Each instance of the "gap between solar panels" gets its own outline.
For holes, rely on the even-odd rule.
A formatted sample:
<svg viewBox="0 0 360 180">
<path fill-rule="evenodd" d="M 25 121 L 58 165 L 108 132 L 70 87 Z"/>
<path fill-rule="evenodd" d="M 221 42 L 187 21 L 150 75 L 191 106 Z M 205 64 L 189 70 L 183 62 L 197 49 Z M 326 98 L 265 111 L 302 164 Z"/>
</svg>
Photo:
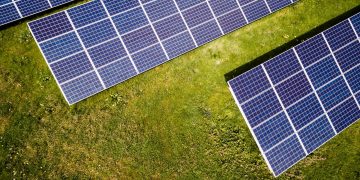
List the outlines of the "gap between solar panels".
<svg viewBox="0 0 360 180">
<path fill-rule="evenodd" d="M 360 13 L 347 19 L 283 53 L 229 81 L 228 82 L 231 92 L 268 166 L 274 175 L 278 176 L 326 142 L 360 119 L 360 28 Z"/>
<path fill-rule="evenodd" d="M 26 17 L 39 13 L 52 8 L 58 6 L 74 1 L 75 0 L 20 0 L 1 0 L 0 3 L 0 26 L 10 23 L 23 18 Z"/>
<path fill-rule="evenodd" d="M 130 0 L 126 1 L 104 0 L 97 0 L 61 12 L 32 22 L 28 24 L 65 98 L 69 104 L 73 104 L 90 96 L 164 63 L 178 56 L 194 49 L 269 14 L 294 3 L 297 0 L 230 0 L 226 1 L 218 0 Z"/>
</svg>

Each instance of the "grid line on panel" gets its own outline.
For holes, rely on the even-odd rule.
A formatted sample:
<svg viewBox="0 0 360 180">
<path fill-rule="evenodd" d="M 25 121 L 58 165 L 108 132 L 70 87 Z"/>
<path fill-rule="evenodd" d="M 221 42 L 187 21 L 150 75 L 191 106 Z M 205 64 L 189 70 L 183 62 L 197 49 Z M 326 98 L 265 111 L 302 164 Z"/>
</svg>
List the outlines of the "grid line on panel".
<svg viewBox="0 0 360 180">
<path fill-rule="evenodd" d="M 241 5 L 240 4 L 238 0 L 236 0 L 237 5 L 238 5 L 241 12 L 244 18 L 245 18 L 246 24 L 249 24 L 248 18 L 246 16 L 243 10 Z"/>
<path fill-rule="evenodd" d="M 295 133 L 293 133 L 291 134 L 277 143 L 267 150 L 264 152 L 266 153 L 270 152 L 272 150 L 277 147 L 277 146 L 281 144 L 290 138 L 294 136 Z"/>
<path fill-rule="evenodd" d="M 271 85 L 274 91 L 277 98 L 278 99 L 283 110 L 292 128 L 295 133 L 296 136 L 300 143 L 302 148 L 306 155 L 308 155 L 308 153 L 306 149 L 297 132 L 295 127 L 292 122 L 283 103 L 280 98 L 278 93 L 275 87 L 274 86 L 273 82 L 272 82 L 266 69 L 263 64 L 261 66 L 265 73 L 267 78 Z"/>
<path fill-rule="evenodd" d="M 51 0 L 47 0 L 47 1 L 51 8 L 53 7 L 53 6 L 50 1 Z"/>
<path fill-rule="evenodd" d="M 81 45 L 83 48 L 86 55 L 90 61 L 91 64 L 99 80 L 100 81 L 103 88 L 106 89 L 106 87 L 102 79 L 101 78 L 99 73 L 95 66 L 93 61 L 90 56 L 85 46 L 80 37 L 80 36 L 77 31 L 76 28 L 73 23 L 67 11 L 65 11 L 65 13 L 69 20 L 71 25 L 73 28 L 76 35 L 79 40 Z"/>
<path fill-rule="evenodd" d="M 270 13 L 272 13 L 272 10 L 271 10 L 269 5 L 268 4 L 267 0 L 264 0 L 265 3 Z"/>
<path fill-rule="evenodd" d="M 254 138 L 255 141 L 261 154 L 265 161 L 267 165 L 271 172 L 275 175 L 274 171 L 268 160 L 266 155 L 265 154 L 265 153 L 260 145 L 260 144 L 255 134 L 253 129 L 252 129 L 250 124 L 240 104 L 232 88 L 228 81 L 229 88 L 232 95 L 235 100 L 235 102 L 240 110 L 240 111 L 244 118 L 249 130 Z"/>
<path fill-rule="evenodd" d="M 17 11 L 21 18 L 23 18 L 23 16 L 18 7 L 16 3 L 18 1 L 13 1 L 13 3 Z"/>
<path fill-rule="evenodd" d="M 345 76 L 343 71 L 340 66 L 336 57 L 335 57 L 334 53 L 331 48 L 328 42 L 328 41 L 325 36 L 324 33 L 321 33 L 327 45 L 330 50 L 331 54 L 334 59 L 337 66 L 341 73 L 341 75 L 345 82 L 348 89 L 350 90 L 351 94 L 355 101 L 359 109 L 360 109 L 360 105 L 354 94 L 354 93 L 349 84 Z"/>
<path fill-rule="evenodd" d="M 52 69 L 50 65 L 46 59 L 45 61 L 47 65 L 50 70 L 51 73 L 55 80 L 57 85 L 61 92 L 67 103 L 70 104 L 70 103 L 63 90 L 60 85 L 60 84 L 55 75 L 55 74 Z M 40 48 L 40 44 L 36 41 L 36 43 L 38 47 L 39 48 L 42 55 L 45 60 L 46 58 L 46 57 L 41 47 Z M 33 33 L 33 31 L 30 31 L 33 37 L 35 37 Z M 29 24 L 27 24 L 28 28 L 31 29 Z"/>
<path fill-rule="evenodd" d="M 330 119 L 330 117 L 329 117 L 325 108 L 312 82 L 305 68 L 304 67 L 304 66 L 301 61 L 299 55 L 298 57 L 298 53 L 297 53 L 295 48 L 292 48 L 301 66 L 302 70 L 303 71 L 304 71 L 306 77 L 309 82 L 314 93 L 322 108 L 323 112 L 324 112 L 326 117 L 332 128 L 336 136 L 337 133 L 333 124 Z"/>
<path fill-rule="evenodd" d="M 189 32 L 190 35 L 196 47 L 198 47 L 198 46 L 197 42 L 196 42 L 194 37 L 186 21 L 185 20 L 185 19 L 182 12 L 179 7 L 177 2 L 175 1 L 177 0 L 173 0 L 173 2 L 174 2 L 177 9 L 181 17 L 184 22 L 188 32 Z M 182 31 L 181 33 L 183 33 Z"/>
<path fill-rule="evenodd" d="M 302 130 L 311 125 L 319 119 L 323 117 L 324 116 L 326 116 L 326 114 L 321 114 L 321 115 L 317 117 L 305 125 L 299 129 L 298 128 L 298 132 L 302 131 Z M 335 136 L 337 134 L 335 130 L 334 134 L 335 132 Z"/>
<path fill-rule="evenodd" d="M 206 0 L 206 2 L 214 18 L 214 19 L 218 26 L 222 34 L 223 36 L 224 34 L 224 32 L 221 26 L 220 25 L 220 24 L 212 8 L 209 2 L 209 0 Z"/>
<path fill-rule="evenodd" d="M 72 78 L 61 83 L 59 84 L 62 85 L 63 85 L 75 80 L 87 75 L 95 71 L 93 70 L 86 72 L 78 76 Z"/>
<path fill-rule="evenodd" d="M 142 0 L 138 0 L 143 11 L 152 29 L 155 34 L 157 39 L 159 42 L 162 49 L 166 56 L 167 60 L 169 60 L 170 59 L 167 52 L 166 51 L 163 45 L 163 44 L 160 39 L 154 27 L 154 26 L 151 21 L 146 11 L 142 2 L 140 1 Z"/>
<path fill-rule="evenodd" d="M 350 24 L 352 29 L 356 36 L 358 41 L 360 42 L 360 39 L 358 35 L 352 22 L 350 18 L 348 18 L 348 20 Z"/>
<path fill-rule="evenodd" d="M 337 104 L 333 107 L 328 110 L 327 112 L 331 112 L 332 111 L 347 101 L 352 98 L 354 97 L 350 96 L 346 98 Z"/>
<path fill-rule="evenodd" d="M 103 1 L 104 0 L 101 0 L 101 3 L 106 12 L 109 19 L 112 25 L 116 32 L 118 37 L 116 38 L 119 38 L 130 60 L 132 65 L 133 65 L 134 68 L 138 75 L 139 73 L 139 71 L 134 62 L 131 55 L 126 46 L 116 26 L 115 25 L 111 15 L 110 14 Z"/>
</svg>

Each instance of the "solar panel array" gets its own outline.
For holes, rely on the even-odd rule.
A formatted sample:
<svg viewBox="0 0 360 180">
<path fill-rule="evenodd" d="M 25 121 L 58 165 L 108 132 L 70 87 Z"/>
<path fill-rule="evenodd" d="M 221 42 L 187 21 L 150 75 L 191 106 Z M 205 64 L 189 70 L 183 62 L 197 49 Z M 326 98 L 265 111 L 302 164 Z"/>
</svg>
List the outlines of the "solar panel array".
<svg viewBox="0 0 360 180">
<path fill-rule="evenodd" d="M 74 0 L 0 0 L 0 26 L 23 18 L 37 13 L 42 12 L 48 9 L 73 1 Z"/>
<path fill-rule="evenodd" d="M 271 171 L 277 176 L 305 157 L 330 139 L 360 119 L 360 38 L 360 12 L 354 16 L 338 24 L 255 68 L 233 79 L 228 82 L 233 95 Z"/>
<path fill-rule="evenodd" d="M 29 26 L 68 103 L 73 104 L 94 94 L 126 80 L 206 43 L 234 30 L 293 3 L 293 0 L 230 0 L 226 1 L 220 0 L 129 0 L 125 1 L 105 0 L 96 0 L 30 23 Z"/>
</svg>

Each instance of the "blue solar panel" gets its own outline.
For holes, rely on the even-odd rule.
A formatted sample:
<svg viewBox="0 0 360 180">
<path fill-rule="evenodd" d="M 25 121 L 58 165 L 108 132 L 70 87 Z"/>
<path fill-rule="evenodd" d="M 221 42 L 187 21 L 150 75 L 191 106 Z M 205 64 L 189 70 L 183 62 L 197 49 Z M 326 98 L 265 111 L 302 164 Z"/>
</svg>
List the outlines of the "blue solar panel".
<svg viewBox="0 0 360 180">
<path fill-rule="evenodd" d="M 287 51 L 229 81 L 229 85 L 233 96 L 247 123 L 271 171 L 277 176 L 285 171 L 333 137 L 360 119 L 360 107 L 359 103 L 360 93 L 360 39 L 356 33 L 359 23 L 360 12 L 358 14 L 342 22 Z M 268 6 L 274 6 L 270 2 Z"/>
<path fill-rule="evenodd" d="M 31 0 L 1 0 L 0 3 L 0 10 L 1 14 L 0 21 L 0 26 L 1 26 L 28 16 L 30 16 L 44 11 L 63 4 L 73 1 L 74 0 L 35 0 L 37 1 Z"/>
<path fill-rule="evenodd" d="M 214 0 L 197 0 L 193 1 L 181 0 L 130 0 L 126 1 L 106 0 L 96 0 L 29 23 L 29 26 L 45 57 L 50 65 L 84 52 L 92 65 L 91 73 L 96 75 L 103 89 L 107 88 L 164 63 L 171 59 L 176 57 L 249 23 L 248 18 L 252 21 L 270 13 L 266 0 L 245 3 L 235 0 L 226 1 Z M 71 105 L 89 96 L 80 95 L 76 100 L 75 94 L 87 93 L 99 91 L 77 88 L 69 88 L 62 93 L 72 98 L 66 98 Z M 290 4 L 273 2 L 270 6 L 284 7 Z M 88 81 L 82 75 L 88 73 L 79 70 L 83 81 Z M 61 71 L 63 73 L 70 73 L 62 77 L 72 76 L 71 72 Z M 253 17 L 245 17 L 247 12 Z M 264 89 L 254 89 L 255 93 Z M 71 94 L 70 90 L 79 91 Z M 114 73 L 106 73 L 105 69 Z M 266 13 L 262 13 L 265 7 Z M 55 73 L 55 77 L 60 76 Z M 114 78 L 110 79 L 112 74 Z"/>
</svg>

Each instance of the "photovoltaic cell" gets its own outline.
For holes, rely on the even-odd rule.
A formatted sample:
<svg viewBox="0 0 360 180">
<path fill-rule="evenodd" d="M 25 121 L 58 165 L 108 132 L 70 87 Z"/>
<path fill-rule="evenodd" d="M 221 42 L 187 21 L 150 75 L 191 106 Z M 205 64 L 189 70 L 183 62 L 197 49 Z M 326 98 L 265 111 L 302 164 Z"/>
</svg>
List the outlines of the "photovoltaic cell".
<svg viewBox="0 0 360 180">
<path fill-rule="evenodd" d="M 274 11 L 292 4 L 287 2 L 266 0 L 256 1 L 231 0 L 227 1 L 213 0 L 129 0 L 125 1 L 111 0 L 95 0 L 87 3 L 29 23 L 30 28 L 45 57 L 51 68 L 52 63 L 60 64 L 64 60 L 80 54 L 85 54 L 91 65 L 91 69 L 85 69 L 89 72 L 84 72 L 82 68 L 77 71 L 83 73 L 71 79 L 64 84 L 60 83 L 60 78 L 56 79 L 69 104 L 73 104 L 87 97 L 92 93 L 94 94 L 107 88 L 153 68 L 189 51 L 237 29 Z M 94 87 L 88 86 L 81 88 L 73 83 L 87 82 L 91 79 L 101 83 L 102 88 L 98 88 L 98 84 L 94 84 Z M 58 71 L 65 74 L 60 77 L 73 77 L 72 71 Z M 264 90 L 258 87 L 254 93 Z M 263 73 L 264 82 L 267 83 L 265 74 Z M 77 69 L 83 66 L 72 66 Z M 53 72 L 56 78 L 60 75 Z M 271 3 L 271 8 L 266 4 Z M 271 88 L 269 83 L 267 88 Z M 254 81 L 261 84 L 262 82 Z"/>
<path fill-rule="evenodd" d="M 340 23 L 285 52 L 229 81 L 230 90 L 250 129 L 263 156 L 274 175 L 278 176 L 333 137 L 360 119 L 360 107 L 359 103 L 360 97 L 360 42 L 358 30 L 359 26 L 360 12 L 354 16 Z"/>
<path fill-rule="evenodd" d="M 35 0 L 37 1 L 31 0 L 4 0 L 0 1 L 0 10 L 1 14 L 0 19 L 0 26 L 4 25 L 17 20 L 39 13 L 57 6 L 59 6 L 70 2 L 74 0 Z"/>
</svg>

